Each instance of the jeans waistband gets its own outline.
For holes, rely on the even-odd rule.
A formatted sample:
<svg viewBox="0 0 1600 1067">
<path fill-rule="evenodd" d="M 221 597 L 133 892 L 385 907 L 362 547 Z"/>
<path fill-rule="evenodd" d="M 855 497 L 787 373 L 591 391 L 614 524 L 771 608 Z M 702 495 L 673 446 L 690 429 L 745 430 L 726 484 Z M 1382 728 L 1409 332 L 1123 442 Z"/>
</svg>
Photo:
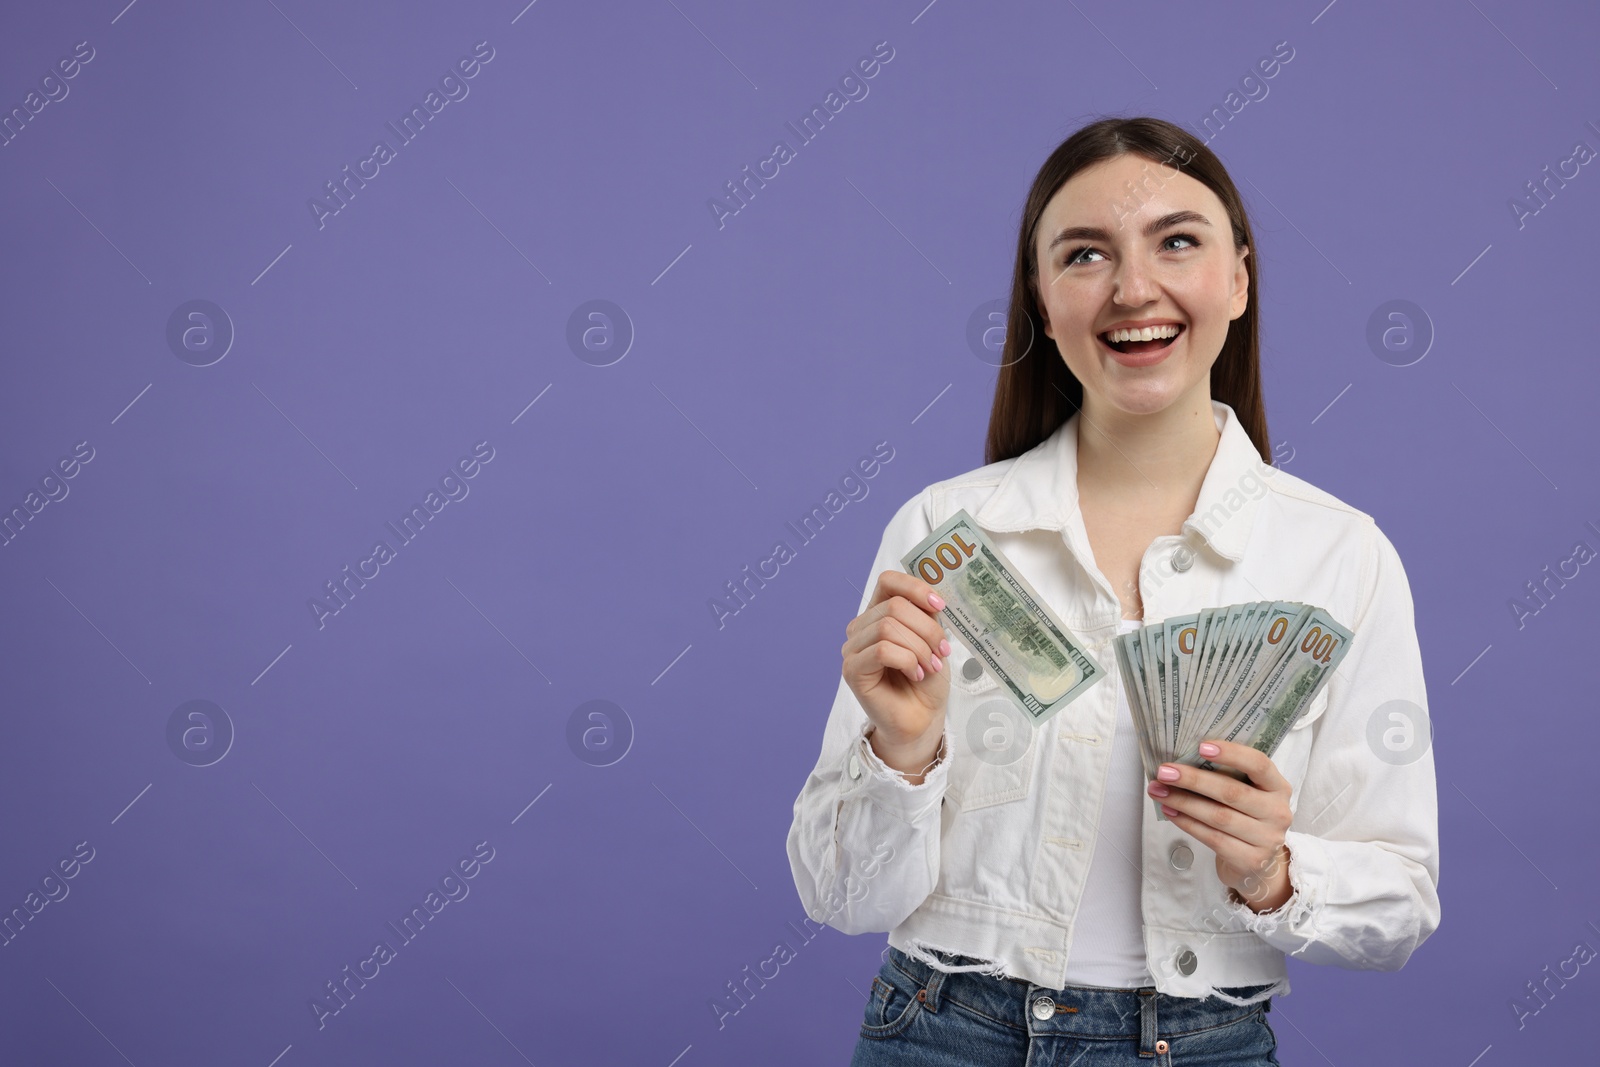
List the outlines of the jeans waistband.
<svg viewBox="0 0 1600 1067">
<path fill-rule="evenodd" d="M 1234 1005 L 1215 997 L 1193 998 L 1161 993 L 1152 986 L 1130 989 L 1070 985 L 1052 990 L 1015 977 L 996 978 L 976 971 L 943 972 L 890 945 L 888 962 L 905 980 L 908 995 L 918 996 L 926 1010 L 937 1011 L 948 1000 L 1039 1034 L 1045 1033 L 1086 1037 L 1132 1037 L 1153 1054 L 1157 1040 L 1225 1025 L 1270 1009 L 1271 998 L 1248 1006 Z M 935 950 L 931 954 L 947 964 L 956 966 L 982 962 L 969 956 Z M 1229 995 L 1243 999 L 1266 989 L 1267 984 L 1224 988 Z"/>
</svg>

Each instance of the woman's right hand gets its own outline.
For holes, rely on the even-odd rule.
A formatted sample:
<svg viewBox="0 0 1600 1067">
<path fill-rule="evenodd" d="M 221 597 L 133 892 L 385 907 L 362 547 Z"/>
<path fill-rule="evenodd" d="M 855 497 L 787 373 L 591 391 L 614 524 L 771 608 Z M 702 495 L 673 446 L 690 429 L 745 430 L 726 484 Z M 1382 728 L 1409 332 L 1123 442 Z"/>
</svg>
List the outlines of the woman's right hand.
<svg viewBox="0 0 1600 1067">
<path fill-rule="evenodd" d="M 907 573 L 887 570 L 881 572 L 868 606 L 847 624 L 847 639 L 841 649 L 843 659 L 842 676 L 876 728 L 870 740 L 880 759 L 897 770 L 916 773 L 932 762 L 939 752 L 950 683 L 945 661 L 951 649 L 937 615 L 944 603 L 929 584 Z"/>
</svg>

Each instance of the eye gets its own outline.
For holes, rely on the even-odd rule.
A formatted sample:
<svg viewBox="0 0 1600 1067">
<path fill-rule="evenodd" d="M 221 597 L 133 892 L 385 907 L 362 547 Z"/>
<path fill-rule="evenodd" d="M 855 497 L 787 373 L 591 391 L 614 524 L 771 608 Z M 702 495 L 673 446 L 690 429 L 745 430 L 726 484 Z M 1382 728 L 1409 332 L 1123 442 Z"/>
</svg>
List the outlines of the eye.
<svg viewBox="0 0 1600 1067">
<path fill-rule="evenodd" d="M 1086 253 L 1103 254 L 1091 246 L 1079 246 L 1068 253 L 1062 262 L 1062 267 L 1069 267 L 1081 263 L 1091 262 L 1082 256 Z M 1176 233 L 1169 236 L 1162 241 L 1161 246 L 1164 250 L 1170 241 L 1187 241 L 1191 247 L 1199 247 L 1200 242 L 1190 234 L 1184 233 Z M 1170 249 L 1176 251 L 1182 249 Z"/>
</svg>

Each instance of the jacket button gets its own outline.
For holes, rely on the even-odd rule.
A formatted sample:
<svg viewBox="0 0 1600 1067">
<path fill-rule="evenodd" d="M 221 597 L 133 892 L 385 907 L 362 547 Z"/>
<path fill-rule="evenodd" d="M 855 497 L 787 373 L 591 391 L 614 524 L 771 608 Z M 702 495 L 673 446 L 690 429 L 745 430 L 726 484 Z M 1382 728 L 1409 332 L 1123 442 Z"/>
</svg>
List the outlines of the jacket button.
<svg viewBox="0 0 1600 1067">
<path fill-rule="evenodd" d="M 1191 865 L 1193 857 L 1192 851 L 1187 845 L 1177 844 L 1170 851 L 1169 858 L 1171 866 L 1178 871 L 1187 870 Z"/>
<path fill-rule="evenodd" d="M 850 757 L 849 764 L 849 771 L 850 777 L 854 780 L 859 780 L 862 774 L 862 769 L 858 754 L 852 750 Z"/>
<path fill-rule="evenodd" d="M 1043 1020 L 1051 1018 L 1055 1014 L 1056 1006 L 1052 998 L 1044 995 L 1035 999 L 1032 1003 L 1032 1013 L 1036 1019 Z"/>
<path fill-rule="evenodd" d="M 1180 573 L 1189 570 L 1194 560 L 1194 553 L 1185 545 L 1180 545 L 1173 551 L 1170 561 L 1173 570 Z"/>
<path fill-rule="evenodd" d="M 1188 976 L 1193 974 L 1197 966 L 1197 957 L 1194 952 L 1186 947 L 1182 947 L 1175 960 L 1176 967 L 1180 974 Z"/>
<path fill-rule="evenodd" d="M 977 681 L 981 676 L 983 672 L 982 665 L 976 657 L 970 657 L 964 663 L 962 669 L 962 674 L 965 679 L 969 681 Z"/>
</svg>

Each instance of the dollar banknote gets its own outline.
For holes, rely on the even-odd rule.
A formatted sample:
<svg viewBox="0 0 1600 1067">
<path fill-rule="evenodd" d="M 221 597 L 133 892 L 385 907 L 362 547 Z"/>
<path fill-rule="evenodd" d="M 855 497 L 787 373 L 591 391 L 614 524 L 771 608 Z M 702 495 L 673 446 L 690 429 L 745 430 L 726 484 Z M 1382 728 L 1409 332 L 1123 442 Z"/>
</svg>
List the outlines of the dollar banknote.
<svg viewBox="0 0 1600 1067">
<path fill-rule="evenodd" d="M 1219 738 L 1250 746 L 1270 756 L 1331 678 L 1348 649 L 1353 635 L 1322 608 L 1298 602 L 1259 601 L 1212 608 L 1150 624 L 1117 636 L 1112 642 L 1134 723 L 1147 780 L 1161 763 L 1183 763 L 1245 779 L 1243 772 L 1199 756 L 1199 742 Z M 1166 820 L 1157 802 L 1157 819 Z"/>
<path fill-rule="evenodd" d="M 950 636 L 960 639 L 1035 727 L 1044 722 L 1105 676 L 1106 670 L 1090 655 L 1019 572 L 994 545 L 963 508 L 902 558 L 902 567 L 934 588 L 947 605 L 938 613 Z"/>
</svg>

